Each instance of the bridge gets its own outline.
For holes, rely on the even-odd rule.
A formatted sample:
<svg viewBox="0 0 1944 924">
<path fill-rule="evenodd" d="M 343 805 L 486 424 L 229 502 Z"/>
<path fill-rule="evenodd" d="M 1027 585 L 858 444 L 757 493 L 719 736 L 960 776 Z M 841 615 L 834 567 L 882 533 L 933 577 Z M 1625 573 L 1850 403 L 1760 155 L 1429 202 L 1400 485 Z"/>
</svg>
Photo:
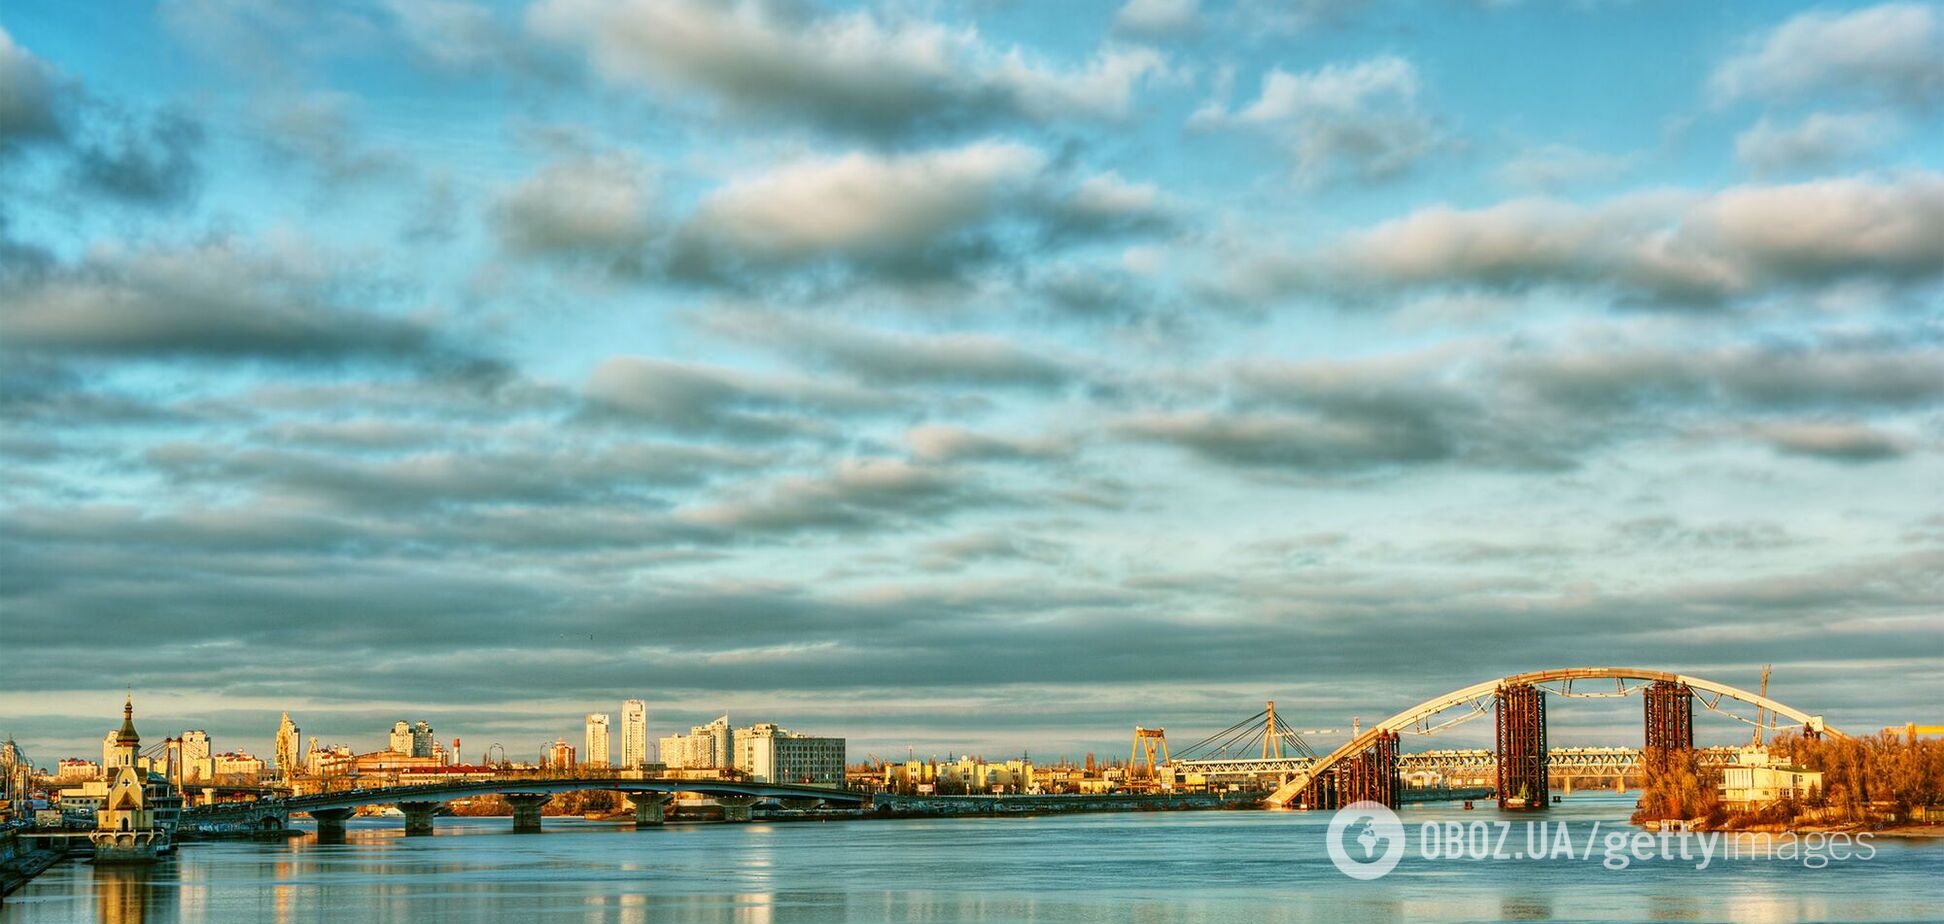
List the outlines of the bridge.
<svg viewBox="0 0 1944 924">
<path fill-rule="evenodd" d="M 1550 773 L 1555 777 L 1609 782 L 1621 779 L 1638 768 L 1643 754 L 1642 750 L 1622 747 L 1550 747 L 1547 762 Z M 1399 754 L 1396 768 L 1401 777 L 1431 777 L 1443 782 L 1454 780 L 1488 780 L 1496 774 L 1497 753 L 1490 749 L 1443 749 Z M 1320 758 L 1305 756 L 1269 759 L 1253 758 L 1206 758 L 1177 761 L 1167 765 L 1179 775 L 1191 773 L 1213 778 L 1227 777 L 1252 779 L 1284 777 L 1311 770 Z M 1734 762 L 1735 748 L 1701 748 L 1704 763 L 1724 765 Z"/>
<path fill-rule="evenodd" d="M 1693 749 L 1693 704 L 1698 701 L 1708 710 L 1760 728 L 1760 723 L 1723 708 L 1724 701 L 1735 701 L 1766 711 L 1772 717 L 1788 717 L 1810 735 L 1837 734 L 1823 719 L 1758 694 L 1698 677 L 1651 669 L 1596 667 L 1543 670 L 1495 678 L 1438 696 L 1384 719 L 1327 754 L 1289 767 L 1288 779 L 1264 801 L 1272 807 L 1332 808 L 1363 799 L 1398 805 L 1397 781 L 1402 762 L 1398 750 L 1399 733 L 1430 735 L 1489 713 L 1496 715 L 1496 748 L 1490 752 L 1499 804 L 1504 808 L 1543 808 L 1549 801 L 1550 752 L 1546 743 L 1545 697 L 1621 697 L 1642 694 L 1645 708 L 1645 746 L 1640 759 L 1653 760 L 1672 752 Z"/>
<path fill-rule="evenodd" d="M 231 803 L 182 811 L 179 824 L 190 829 L 240 831 L 281 829 L 291 813 L 306 812 L 317 822 L 320 841 L 342 840 L 347 819 L 361 806 L 394 805 L 404 813 L 406 835 L 432 834 L 434 817 L 445 802 L 487 795 L 501 795 L 513 806 L 514 832 L 539 832 L 542 806 L 556 794 L 580 791 L 616 791 L 634 802 L 637 827 L 656 827 L 664 822 L 664 807 L 679 791 L 712 796 L 722 805 L 726 821 L 749 821 L 753 804 L 767 799 L 796 803 L 834 802 L 860 804 L 868 798 L 860 792 L 805 785 L 712 779 L 518 776 L 487 780 L 469 780 L 336 791 L 301 796 Z"/>
</svg>

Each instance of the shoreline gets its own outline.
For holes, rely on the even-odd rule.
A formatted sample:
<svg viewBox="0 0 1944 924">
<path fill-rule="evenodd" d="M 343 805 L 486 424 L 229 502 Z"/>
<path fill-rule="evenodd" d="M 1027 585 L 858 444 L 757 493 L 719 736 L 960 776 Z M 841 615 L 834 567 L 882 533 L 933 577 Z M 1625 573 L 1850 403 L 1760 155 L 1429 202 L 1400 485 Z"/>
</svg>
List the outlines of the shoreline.
<svg viewBox="0 0 1944 924">
<path fill-rule="evenodd" d="M 0 864 L 0 900 L 22 887 L 39 875 L 69 856 L 69 852 L 50 848 L 39 848 L 21 854 Z"/>
</svg>

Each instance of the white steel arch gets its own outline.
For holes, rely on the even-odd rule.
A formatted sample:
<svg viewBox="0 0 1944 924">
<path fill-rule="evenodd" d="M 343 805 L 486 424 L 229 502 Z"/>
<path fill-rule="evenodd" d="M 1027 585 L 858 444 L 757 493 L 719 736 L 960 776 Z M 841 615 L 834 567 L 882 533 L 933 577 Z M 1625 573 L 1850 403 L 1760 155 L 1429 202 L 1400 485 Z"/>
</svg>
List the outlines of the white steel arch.
<svg viewBox="0 0 1944 924">
<path fill-rule="evenodd" d="M 1698 692 L 1714 694 L 1714 701 L 1703 704 L 1713 710 L 1722 698 L 1729 698 L 1785 716 L 1817 732 L 1842 736 L 1836 729 L 1825 726 L 1822 716 L 1809 714 L 1758 694 L 1698 677 L 1642 668 L 1591 667 L 1550 669 L 1505 676 L 1478 683 L 1423 702 L 1381 721 L 1300 771 L 1266 800 L 1273 806 L 1286 806 L 1315 777 L 1343 759 L 1362 753 L 1374 743 L 1379 734 L 1412 731 L 1428 733 L 1482 713 L 1482 700 L 1493 695 L 1500 686 L 1512 684 L 1560 685 L 1559 689 L 1547 689 L 1550 693 L 1583 696 L 1624 696 L 1636 691 L 1625 686 L 1626 681 L 1670 681 L 1683 684 Z M 1435 726 L 1423 726 L 1427 720 L 1449 710 L 1470 704 L 1474 711 L 1461 719 Z M 1579 680 L 1616 680 L 1612 691 L 1574 691 L 1571 686 Z"/>
</svg>

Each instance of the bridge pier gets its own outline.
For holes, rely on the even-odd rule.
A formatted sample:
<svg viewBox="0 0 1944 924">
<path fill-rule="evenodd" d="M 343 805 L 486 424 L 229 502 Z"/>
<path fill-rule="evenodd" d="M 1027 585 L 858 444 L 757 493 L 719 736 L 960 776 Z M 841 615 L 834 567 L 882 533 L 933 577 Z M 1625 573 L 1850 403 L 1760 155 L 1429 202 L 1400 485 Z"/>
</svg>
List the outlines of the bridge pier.
<svg viewBox="0 0 1944 924">
<path fill-rule="evenodd" d="M 514 833 L 541 833 L 541 808 L 552 799 L 551 794 L 541 793 L 508 793 L 503 797 L 512 805 L 514 822 L 513 827 Z"/>
<path fill-rule="evenodd" d="M 1693 749 L 1692 702 L 1692 689 L 1685 684 L 1672 681 L 1660 680 L 1649 685 L 1644 693 L 1645 744 L 1643 756 L 1653 763 L 1663 763 L 1669 754 Z"/>
<path fill-rule="evenodd" d="M 354 809 L 346 808 L 312 810 L 309 814 L 317 822 L 317 839 L 319 843 L 338 844 L 344 843 L 346 836 L 346 821 L 354 813 Z"/>
<path fill-rule="evenodd" d="M 1533 684 L 1502 684 L 1496 691 L 1497 799 L 1500 808 L 1544 809 L 1549 803 L 1548 762 L 1544 692 Z"/>
<path fill-rule="evenodd" d="M 432 835 L 434 831 L 434 817 L 442 803 L 435 801 L 412 801 L 397 803 L 397 807 L 405 814 L 405 827 L 404 832 L 406 836 L 419 836 Z"/>
<path fill-rule="evenodd" d="M 669 794 L 661 793 L 638 792 L 629 794 L 629 798 L 634 804 L 636 829 L 663 826 L 665 819 L 665 807 L 673 799 Z"/>
<path fill-rule="evenodd" d="M 752 807 L 759 799 L 753 796 L 724 795 L 717 796 L 715 801 L 722 807 L 725 822 L 750 822 L 753 816 Z"/>
</svg>

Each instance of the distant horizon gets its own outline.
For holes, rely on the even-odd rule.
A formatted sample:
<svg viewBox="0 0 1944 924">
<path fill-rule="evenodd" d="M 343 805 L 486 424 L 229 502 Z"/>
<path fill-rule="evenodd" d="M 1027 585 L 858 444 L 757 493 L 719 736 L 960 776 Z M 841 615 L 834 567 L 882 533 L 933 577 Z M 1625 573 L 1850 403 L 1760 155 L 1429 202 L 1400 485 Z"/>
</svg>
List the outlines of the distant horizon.
<svg viewBox="0 0 1944 924">
<path fill-rule="evenodd" d="M 853 760 L 869 753 L 1124 754 L 1137 724 L 1197 739 L 1275 700 L 1297 728 L 1346 728 L 1479 680 L 1537 668 L 1612 664 L 1677 670 L 1754 690 L 1767 664 L 1777 698 L 1862 732 L 1938 718 L 1944 682 L 1944 2 L 1463 2 L 1459 0 L 926 0 L 163 0 L 153 3 L 11 3 L 0 14 L 0 724 L 38 760 L 89 755 L 132 687 L 144 729 L 208 728 L 221 747 L 267 753 L 279 711 L 324 741 L 368 745 L 398 716 L 523 755 L 641 690 L 654 738 L 724 712 L 847 739 Z M 1561 706 L 1559 741 L 1627 744 L 1641 722 L 1634 702 Z"/>
</svg>

